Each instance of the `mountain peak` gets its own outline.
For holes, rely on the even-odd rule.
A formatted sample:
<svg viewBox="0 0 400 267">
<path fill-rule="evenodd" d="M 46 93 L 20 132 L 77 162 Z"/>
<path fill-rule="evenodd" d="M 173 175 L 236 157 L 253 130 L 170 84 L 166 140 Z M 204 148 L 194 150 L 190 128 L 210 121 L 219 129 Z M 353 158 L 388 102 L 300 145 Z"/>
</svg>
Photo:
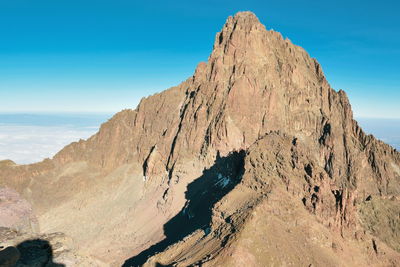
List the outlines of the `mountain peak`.
<svg viewBox="0 0 400 267">
<path fill-rule="evenodd" d="M 228 17 L 227 22 L 227 23 L 231 23 L 242 25 L 248 25 L 261 24 L 259 20 L 255 14 L 253 12 L 249 11 L 242 11 L 237 13 L 232 17 L 233 16 Z"/>
<path fill-rule="evenodd" d="M 248 43 L 255 39 L 259 39 L 266 31 L 265 26 L 260 23 L 260 22 L 254 13 L 247 11 L 243 12 L 239 12 L 232 16 L 228 17 L 221 31 L 216 36 L 214 45 L 214 49 L 221 47 L 225 47 L 225 48 L 231 44 L 236 47 L 242 43 Z"/>
<path fill-rule="evenodd" d="M 104 262 L 106 266 L 116 266 L 129 257 L 125 266 L 175 265 L 180 266 L 241 266 L 251 258 L 250 266 L 284 265 L 290 262 L 297 266 L 364 266 L 400 265 L 400 249 L 399 232 L 385 221 L 395 221 L 399 226 L 398 213 L 400 194 L 400 154 L 387 145 L 364 133 L 353 119 L 350 104 L 345 92 L 333 90 L 323 75 L 320 65 L 301 48 L 282 38 L 280 33 L 266 29 L 252 12 L 240 12 L 228 19 L 216 38 L 213 50 L 208 62 L 199 64 L 193 76 L 179 85 L 144 99 L 135 110 L 124 110 L 102 125 L 98 133 L 87 140 L 69 144 L 51 160 L 26 166 L 0 161 L 0 186 L 12 188 L 33 205 L 33 210 L 38 212 L 39 229 L 52 230 L 64 233 L 86 254 Z M 284 234 L 284 238 L 276 238 L 276 232 Z M 380 216 L 368 216 L 378 210 Z M 372 226 L 376 237 L 368 233 Z M 76 266 L 97 266 L 81 263 Z"/>
</svg>

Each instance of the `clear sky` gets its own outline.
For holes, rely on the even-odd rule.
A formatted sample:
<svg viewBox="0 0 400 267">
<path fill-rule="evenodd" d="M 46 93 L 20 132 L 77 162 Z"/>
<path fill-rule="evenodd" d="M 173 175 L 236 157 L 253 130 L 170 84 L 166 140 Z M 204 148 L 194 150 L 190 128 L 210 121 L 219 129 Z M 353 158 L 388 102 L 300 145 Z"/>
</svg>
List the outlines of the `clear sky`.
<svg viewBox="0 0 400 267">
<path fill-rule="evenodd" d="M 243 10 L 253 11 L 268 29 L 273 28 L 304 48 L 321 63 L 328 80 L 335 89 L 343 89 L 348 93 L 356 116 L 371 117 L 400 118 L 400 2 L 384 0 L 378 1 L 300 1 L 296 0 L 276 1 L 231 0 L 227 1 L 194 1 L 76 0 L 0 0 L 0 112 L 116 112 L 124 108 L 134 108 L 140 98 L 178 84 L 190 76 L 198 62 L 206 60 L 211 51 L 215 35 L 221 28 L 228 16 Z"/>
</svg>

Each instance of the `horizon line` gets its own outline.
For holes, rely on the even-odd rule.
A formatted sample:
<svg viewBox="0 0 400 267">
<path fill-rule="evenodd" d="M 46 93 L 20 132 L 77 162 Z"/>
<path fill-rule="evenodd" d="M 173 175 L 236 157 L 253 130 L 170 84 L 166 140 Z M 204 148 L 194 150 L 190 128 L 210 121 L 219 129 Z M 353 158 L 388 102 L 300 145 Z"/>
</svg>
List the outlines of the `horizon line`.
<svg viewBox="0 0 400 267">
<path fill-rule="evenodd" d="M 55 111 L 1 111 L 0 109 L 0 115 L 85 115 L 83 114 L 92 115 L 113 115 L 120 112 L 124 110 L 134 110 L 137 108 L 126 108 L 116 111 L 59 111 L 61 110 Z M 356 115 L 352 117 L 355 119 L 379 119 L 396 120 L 400 120 L 400 117 L 388 117 L 366 116 L 356 116 Z"/>
</svg>

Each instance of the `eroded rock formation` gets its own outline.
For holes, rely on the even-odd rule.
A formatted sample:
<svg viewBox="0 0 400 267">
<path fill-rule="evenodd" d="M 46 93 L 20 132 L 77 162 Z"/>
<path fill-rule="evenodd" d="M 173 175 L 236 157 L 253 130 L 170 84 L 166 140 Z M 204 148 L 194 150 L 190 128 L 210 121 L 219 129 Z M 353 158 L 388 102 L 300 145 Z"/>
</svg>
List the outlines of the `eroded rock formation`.
<svg viewBox="0 0 400 267">
<path fill-rule="evenodd" d="M 0 185 L 15 189 L 32 204 L 42 233 L 62 232 L 71 237 L 78 252 L 110 265 L 134 265 L 138 263 L 184 266 L 201 263 L 205 266 L 257 266 L 280 265 L 353 266 L 362 264 L 385 265 L 399 265 L 399 243 L 398 238 L 399 214 L 393 214 L 400 191 L 400 155 L 396 150 L 362 131 L 353 117 L 349 101 L 344 91 L 336 91 L 330 87 L 318 62 L 279 33 L 265 28 L 251 12 L 240 12 L 228 20 L 216 37 L 213 50 L 207 62 L 198 65 L 193 76 L 177 86 L 142 100 L 135 110 L 123 110 L 103 125 L 98 133 L 88 139 L 73 143 L 61 150 L 53 159 L 30 165 L 22 166 L 0 162 Z M 195 182 L 204 176 L 204 170 L 214 170 L 219 158 L 230 158 L 233 153 L 245 153 L 243 169 L 231 177 L 223 172 L 214 174 L 221 187 Z M 195 192 L 208 191 L 221 197 L 213 202 L 206 219 L 199 218 L 202 209 L 197 205 L 191 205 L 187 193 L 193 184 L 199 185 Z M 172 238 L 164 229 L 180 215 L 190 218 L 182 223 L 197 225 L 181 239 Z M 382 200 L 388 220 L 381 220 L 376 209 Z M 239 183 L 224 194 L 216 194 L 233 181 Z M 165 241 L 169 246 L 156 246 Z M 146 255 L 139 259 L 134 255 Z"/>
</svg>

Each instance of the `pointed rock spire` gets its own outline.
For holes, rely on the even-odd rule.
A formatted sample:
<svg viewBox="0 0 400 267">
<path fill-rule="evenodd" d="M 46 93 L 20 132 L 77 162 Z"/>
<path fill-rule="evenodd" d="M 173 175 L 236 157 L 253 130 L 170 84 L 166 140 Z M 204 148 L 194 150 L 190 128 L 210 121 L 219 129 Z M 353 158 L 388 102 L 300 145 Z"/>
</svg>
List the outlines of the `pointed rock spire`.
<svg viewBox="0 0 400 267">
<path fill-rule="evenodd" d="M 229 16 L 221 31 L 216 36 L 214 44 L 213 53 L 211 57 L 215 56 L 222 52 L 223 53 L 232 52 L 233 50 L 240 49 L 257 48 L 257 46 L 252 47 L 256 43 L 258 43 L 258 47 L 260 47 L 260 43 L 264 37 L 267 32 L 265 26 L 261 24 L 256 16 L 251 12 L 245 11 L 247 12 L 240 12 L 233 16 Z"/>
</svg>

